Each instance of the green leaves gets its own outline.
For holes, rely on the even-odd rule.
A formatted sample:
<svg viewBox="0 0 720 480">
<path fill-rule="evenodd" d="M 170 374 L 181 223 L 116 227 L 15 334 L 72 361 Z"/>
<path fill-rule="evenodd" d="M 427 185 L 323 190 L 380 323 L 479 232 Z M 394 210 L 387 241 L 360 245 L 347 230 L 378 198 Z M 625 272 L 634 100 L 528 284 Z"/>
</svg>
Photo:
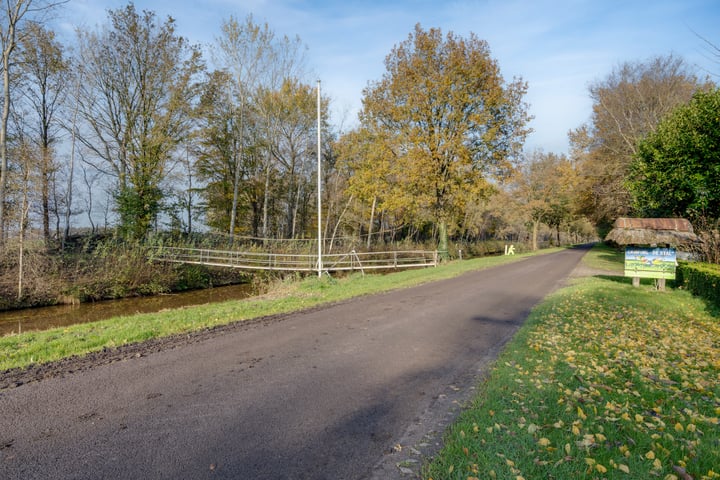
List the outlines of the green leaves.
<svg viewBox="0 0 720 480">
<path fill-rule="evenodd" d="M 709 91 L 698 91 L 688 104 L 678 108 L 661 122 L 655 132 L 650 134 L 640 143 L 627 185 L 633 195 L 636 207 L 644 214 L 654 216 L 681 216 L 693 219 L 704 216 L 715 220 L 720 217 L 720 122 L 720 88 Z"/>
</svg>

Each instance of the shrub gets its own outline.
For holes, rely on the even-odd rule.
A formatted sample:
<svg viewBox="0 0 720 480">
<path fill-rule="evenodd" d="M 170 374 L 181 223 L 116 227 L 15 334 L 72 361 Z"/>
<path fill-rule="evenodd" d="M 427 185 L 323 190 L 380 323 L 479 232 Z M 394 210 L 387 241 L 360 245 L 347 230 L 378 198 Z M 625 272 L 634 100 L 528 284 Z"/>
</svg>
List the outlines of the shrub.
<svg viewBox="0 0 720 480">
<path fill-rule="evenodd" d="M 681 262 L 678 267 L 676 273 L 676 283 L 696 295 L 704 299 L 714 305 L 715 307 L 720 308 L 720 265 L 705 263 L 691 263 Z"/>
</svg>

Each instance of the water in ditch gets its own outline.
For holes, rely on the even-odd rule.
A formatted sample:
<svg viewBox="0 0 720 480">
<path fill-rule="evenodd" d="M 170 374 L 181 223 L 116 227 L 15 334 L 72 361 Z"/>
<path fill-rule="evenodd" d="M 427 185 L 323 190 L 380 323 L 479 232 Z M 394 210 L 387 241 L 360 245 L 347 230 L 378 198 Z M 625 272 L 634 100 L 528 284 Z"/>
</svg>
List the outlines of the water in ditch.
<svg viewBox="0 0 720 480">
<path fill-rule="evenodd" d="M 165 310 L 228 300 L 248 298 L 254 294 L 253 287 L 249 284 L 242 284 L 147 297 L 137 297 L 73 305 L 62 305 L 0 312 L 0 336 L 21 332 L 41 330 L 102 320 L 114 317 L 139 313 L 150 313 Z"/>
</svg>

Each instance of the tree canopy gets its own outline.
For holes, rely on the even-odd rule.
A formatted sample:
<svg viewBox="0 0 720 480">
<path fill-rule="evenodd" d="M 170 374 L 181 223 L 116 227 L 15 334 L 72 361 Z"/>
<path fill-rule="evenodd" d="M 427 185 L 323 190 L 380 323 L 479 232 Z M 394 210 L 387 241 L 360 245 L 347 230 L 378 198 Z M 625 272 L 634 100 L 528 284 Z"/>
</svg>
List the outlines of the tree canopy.
<svg viewBox="0 0 720 480">
<path fill-rule="evenodd" d="M 518 79 L 506 84 L 486 42 L 472 34 L 466 39 L 450 33 L 444 37 L 439 29 L 423 30 L 418 24 L 408 39 L 394 48 L 385 61 L 387 71 L 381 80 L 372 83 L 364 90 L 363 107 L 360 115 L 361 129 L 367 132 L 356 138 L 375 143 L 371 151 L 388 157 L 386 184 L 381 185 L 391 191 L 377 196 L 378 183 L 371 178 L 372 185 L 365 187 L 358 185 L 369 178 L 365 175 L 354 177 L 351 182 L 355 191 L 365 191 L 382 202 L 382 208 L 403 212 L 415 220 L 434 222 L 439 235 L 439 250 L 447 250 L 447 226 L 463 215 L 464 206 L 475 199 L 486 195 L 492 190 L 489 181 L 490 177 L 501 177 L 511 171 L 528 131 L 527 105 L 522 100 L 528 86 Z M 357 170 L 368 170 L 358 165 Z M 374 160 L 374 154 L 365 159 Z"/>
<path fill-rule="evenodd" d="M 638 153 L 631 169 L 628 186 L 632 193 L 638 210 L 647 216 L 679 216 L 697 220 L 701 219 L 716 220 L 720 219 L 720 88 L 709 91 L 698 91 L 688 104 L 679 107 L 659 124 L 656 130 L 639 143 Z"/>
<path fill-rule="evenodd" d="M 80 57 L 84 87 L 79 99 L 80 113 L 88 127 L 79 138 L 99 161 L 95 165 L 99 170 L 107 172 L 118 180 L 115 198 L 122 232 L 132 238 L 143 238 L 157 217 L 163 196 L 162 182 L 168 173 L 168 164 L 177 145 L 187 135 L 190 107 L 196 92 L 195 76 L 202 68 L 199 50 L 189 45 L 186 39 L 177 36 L 173 19 L 169 17 L 164 23 L 158 25 L 155 13 L 148 11 L 139 14 L 132 3 L 125 7 L 109 12 L 111 25 L 101 32 L 80 34 Z"/>
<path fill-rule="evenodd" d="M 571 132 L 571 141 L 584 185 L 580 200 L 582 211 L 599 224 L 610 225 L 618 216 L 626 216 L 632 213 L 632 200 L 625 181 L 639 142 L 654 130 L 661 119 L 679 105 L 685 104 L 702 85 L 687 63 L 680 57 L 669 55 L 652 58 L 646 61 L 630 61 L 619 64 L 605 77 L 593 83 L 588 89 L 593 102 L 591 122 Z"/>
</svg>

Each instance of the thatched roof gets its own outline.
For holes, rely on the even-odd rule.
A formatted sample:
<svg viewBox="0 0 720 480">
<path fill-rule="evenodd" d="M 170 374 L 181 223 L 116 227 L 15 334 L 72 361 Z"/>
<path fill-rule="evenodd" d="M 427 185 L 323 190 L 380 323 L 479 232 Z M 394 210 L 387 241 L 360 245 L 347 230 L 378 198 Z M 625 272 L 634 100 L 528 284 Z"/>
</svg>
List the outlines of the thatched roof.
<svg viewBox="0 0 720 480">
<path fill-rule="evenodd" d="M 619 218 L 614 222 L 614 227 L 604 239 L 620 245 L 656 245 L 685 246 L 698 242 L 698 237 L 694 234 L 692 226 L 688 220 L 680 218 Z"/>
</svg>

